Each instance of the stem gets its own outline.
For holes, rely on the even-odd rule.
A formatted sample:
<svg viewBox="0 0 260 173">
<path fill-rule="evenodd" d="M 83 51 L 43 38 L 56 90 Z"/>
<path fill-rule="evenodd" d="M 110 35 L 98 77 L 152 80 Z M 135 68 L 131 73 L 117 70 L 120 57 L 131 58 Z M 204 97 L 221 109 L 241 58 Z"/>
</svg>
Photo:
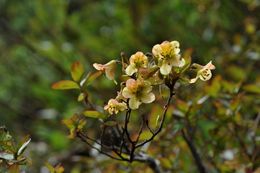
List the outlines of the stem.
<svg viewBox="0 0 260 173">
<path fill-rule="evenodd" d="M 181 130 L 182 135 L 190 150 L 195 161 L 197 168 L 200 173 L 206 173 L 206 170 L 198 153 L 192 141 L 187 135 L 184 130 Z"/>
<path fill-rule="evenodd" d="M 150 131 L 151 131 L 152 135 L 151 137 L 143 142 L 136 145 L 136 148 L 140 147 L 153 140 L 155 136 L 157 136 L 160 132 L 161 131 L 165 120 L 166 114 L 172 98 L 174 94 L 172 90 L 170 90 L 170 94 L 166 104 L 164 107 L 164 111 L 163 113 L 162 120 L 161 120 L 159 128 L 154 132 L 148 127 L 150 126 L 147 126 Z"/>
</svg>

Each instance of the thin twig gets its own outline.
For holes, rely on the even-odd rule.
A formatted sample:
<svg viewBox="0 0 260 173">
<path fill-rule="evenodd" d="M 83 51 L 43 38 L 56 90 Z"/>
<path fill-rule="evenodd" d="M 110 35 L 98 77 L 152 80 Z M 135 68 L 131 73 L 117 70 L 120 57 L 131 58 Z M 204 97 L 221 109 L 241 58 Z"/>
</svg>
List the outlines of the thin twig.
<svg viewBox="0 0 260 173">
<path fill-rule="evenodd" d="M 171 89 L 169 97 L 165 106 L 164 105 L 164 110 L 161 122 L 160 121 L 160 125 L 159 128 L 155 131 L 151 137 L 143 142 L 140 143 L 136 145 L 136 148 L 140 147 L 151 141 L 159 134 L 162 129 L 165 119 L 166 115 L 168 109 L 172 98 L 174 94 L 172 90 Z"/>
<path fill-rule="evenodd" d="M 183 128 L 181 131 L 182 136 L 187 144 L 191 152 L 194 159 L 199 172 L 202 173 L 206 173 L 206 170 L 198 153 L 192 141 L 191 139 L 190 141 L 190 139 L 185 132 Z"/>
<path fill-rule="evenodd" d="M 107 156 L 113 159 L 120 161 L 127 161 L 120 158 L 115 157 L 105 152 L 94 146 L 89 143 L 85 137 L 86 136 L 81 133 L 82 132 L 77 132 L 76 136 L 77 134 L 77 138 L 78 136 L 81 140 L 81 141 L 85 143 L 90 147 Z"/>
</svg>

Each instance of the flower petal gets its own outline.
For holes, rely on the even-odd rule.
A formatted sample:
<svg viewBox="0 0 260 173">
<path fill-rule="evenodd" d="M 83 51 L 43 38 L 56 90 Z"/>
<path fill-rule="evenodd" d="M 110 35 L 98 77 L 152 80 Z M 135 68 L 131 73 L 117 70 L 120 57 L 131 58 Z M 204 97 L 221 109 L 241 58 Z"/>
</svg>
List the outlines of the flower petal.
<svg viewBox="0 0 260 173">
<path fill-rule="evenodd" d="M 111 80 L 114 80 L 115 76 L 116 66 L 116 61 L 114 60 L 112 60 L 103 66 L 105 66 L 105 73 L 107 78 Z"/>
<path fill-rule="evenodd" d="M 137 72 L 137 69 L 134 64 L 130 64 L 126 69 L 125 71 L 127 75 L 131 76 L 132 75 L 136 72 Z"/>
<path fill-rule="evenodd" d="M 170 42 L 173 47 L 175 48 L 179 48 L 180 47 L 180 43 L 179 42 L 175 40 L 176 41 L 172 41 Z"/>
<path fill-rule="evenodd" d="M 127 87 L 125 87 L 122 92 L 123 97 L 127 98 L 131 98 L 135 96 L 134 95 Z"/>
<path fill-rule="evenodd" d="M 160 71 L 162 75 L 168 75 L 171 71 L 172 68 L 171 65 L 167 64 L 168 63 L 163 63 L 161 67 L 160 66 Z"/>
<path fill-rule="evenodd" d="M 154 101 L 155 100 L 155 96 L 151 91 L 149 94 L 145 94 L 141 99 L 142 102 L 145 103 L 150 103 Z"/>
<path fill-rule="evenodd" d="M 93 66 L 96 70 L 101 70 L 99 71 L 105 70 L 105 66 L 102 64 L 94 63 Z"/>
<path fill-rule="evenodd" d="M 134 98 L 130 98 L 129 103 L 129 107 L 134 110 L 140 108 L 138 107 L 142 104 L 141 103 L 136 97 L 132 97 Z"/>
<path fill-rule="evenodd" d="M 209 80 L 212 76 L 211 70 L 207 69 L 203 70 L 199 75 L 199 78 L 203 81 L 205 81 Z"/>
<path fill-rule="evenodd" d="M 189 83 L 195 83 L 198 79 L 200 77 L 196 76 L 195 78 L 191 79 Z"/>
<path fill-rule="evenodd" d="M 153 46 L 152 50 L 152 54 L 156 57 L 160 55 L 162 51 L 162 49 L 160 45 L 159 44 L 155 44 L 157 45 Z"/>
<path fill-rule="evenodd" d="M 123 111 L 127 109 L 127 107 L 126 103 L 119 103 L 118 105 L 118 109 L 121 111 Z"/>
<path fill-rule="evenodd" d="M 207 69 L 214 70 L 215 68 L 215 67 L 212 63 L 212 61 L 211 61 L 203 67 L 203 69 Z"/>
<path fill-rule="evenodd" d="M 147 84 L 146 85 L 146 86 L 142 88 L 142 92 L 144 93 L 148 93 L 152 91 L 152 86 L 149 84 L 151 83 Z"/>
</svg>

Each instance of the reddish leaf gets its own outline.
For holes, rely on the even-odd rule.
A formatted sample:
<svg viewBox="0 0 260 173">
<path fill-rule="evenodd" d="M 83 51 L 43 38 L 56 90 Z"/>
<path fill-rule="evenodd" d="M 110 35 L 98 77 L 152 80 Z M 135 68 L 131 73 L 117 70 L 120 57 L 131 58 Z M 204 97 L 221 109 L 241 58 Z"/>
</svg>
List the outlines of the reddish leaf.
<svg viewBox="0 0 260 173">
<path fill-rule="evenodd" d="M 79 89 L 79 85 L 75 82 L 70 80 L 62 80 L 57 82 L 52 85 L 52 89 L 62 90 L 71 89 Z"/>
<path fill-rule="evenodd" d="M 71 66 L 71 75 L 73 80 L 77 82 L 80 81 L 81 78 L 84 72 L 84 68 L 82 64 L 78 61 L 74 62 Z"/>
</svg>

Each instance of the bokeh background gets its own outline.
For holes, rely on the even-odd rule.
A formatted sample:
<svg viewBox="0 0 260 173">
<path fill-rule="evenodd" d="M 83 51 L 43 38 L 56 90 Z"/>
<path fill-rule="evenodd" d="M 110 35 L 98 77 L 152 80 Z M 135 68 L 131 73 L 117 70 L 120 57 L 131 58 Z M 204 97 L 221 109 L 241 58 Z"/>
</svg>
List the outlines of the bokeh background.
<svg viewBox="0 0 260 173">
<path fill-rule="evenodd" d="M 93 71 L 93 62 L 103 63 L 116 58 L 120 58 L 120 53 L 124 52 L 128 56 L 140 50 L 146 52 L 151 51 L 152 46 L 165 40 L 178 40 L 181 45 L 182 52 L 193 49 L 192 56 L 194 62 L 205 64 L 211 59 L 216 66 L 212 81 L 207 83 L 200 83 L 195 87 L 188 86 L 181 88 L 173 110 L 180 112 L 190 101 L 207 96 L 207 99 L 199 111 L 195 111 L 194 115 L 201 117 L 193 123 L 200 129 L 195 140 L 203 159 L 207 160 L 207 167 L 213 172 L 230 172 L 259 166 L 259 157 L 247 159 L 242 150 L 255 151 L 254 147 L 259 145 L 259 130 L 256 121 L 260 111 L 260 32 L 259 28 L 260 10 L 260 2 L 255 0 L 112 0 L 0 0 L 0 125 L 5 125 L 18 142 L 24 136 L 28 134 L 33 138 L 27 153 L 32 164 L 25 168 L 28 172 L 45 172 L 44 163 L 48 161 L 55 164 L 59 162 L 66 168 L 67 172 L 89 172 L 93 170 L 100 172 L 130 171 L 134 172 L 150 170 L 143 165 L 136 164 L 131 166 L 107 160 L 99 161 L 89 155 L 87 148 L 82 154 L 87 158 L 73 157 L 71 152 L 83 146 L 76 140 L 72 141 L 67 138 L 68 132 L 61 122 L 63 118 L 70 116 L 82 106 L 76 100 L 77 95 L 72 92 L 53 91 L 50 86 L 54 82 L 61 79 L 69 79 L 69 71 L 71 63 L 79 59 L 85 66 L 86 71 Z M 189 151 L 181 139 L 164 136 L 166 143 L 158 143 L 151 152 L 156 156 L 160 156 L 162 162 L 165 170 L 181 172 L 197 172 Z M 101 106 L 115 91 L 113 83 L 102 78 L 88 89 L 95 97 L 105 99 L 100 101 Z M 173 154 L 161 156 L 163 152 L 167 153 L 174 149 Z M 230 130 L 239 131 L 237 138 Z M 238 142 L 241 137 L 244 147 Z M 171 124 L 170 129 L 174 130 L 175 126 Z"/>
</svg>

